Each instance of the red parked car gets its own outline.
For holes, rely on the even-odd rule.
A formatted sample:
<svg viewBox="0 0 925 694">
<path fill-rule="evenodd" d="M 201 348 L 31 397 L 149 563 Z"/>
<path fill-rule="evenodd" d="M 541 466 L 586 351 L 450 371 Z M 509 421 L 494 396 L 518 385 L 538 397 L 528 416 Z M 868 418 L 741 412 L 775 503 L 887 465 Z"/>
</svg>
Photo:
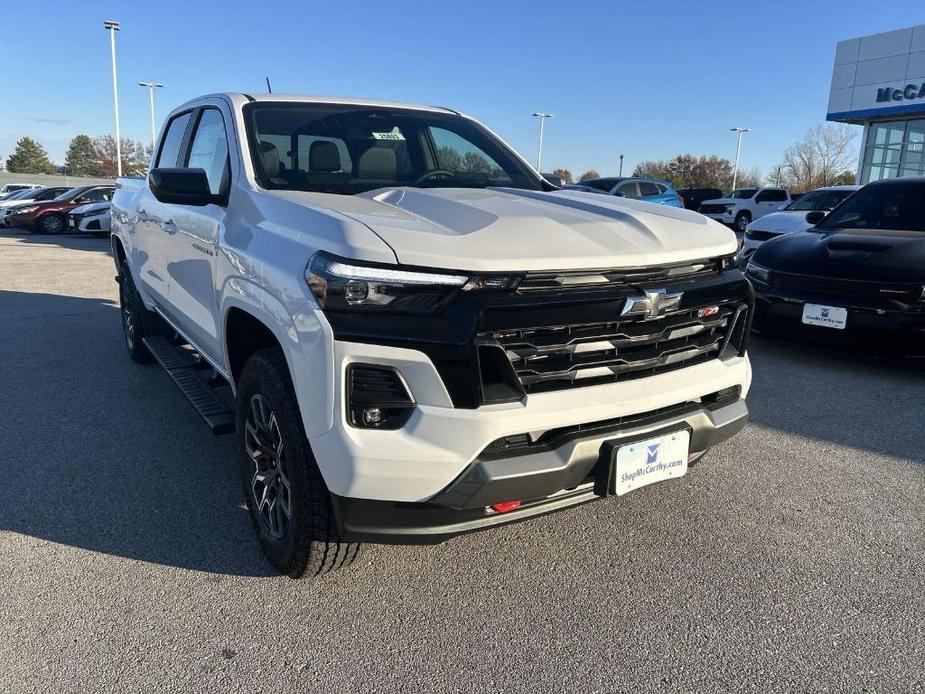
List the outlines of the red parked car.
<svg viewBox="0 0 925 694">
<path fill-rule="evenodd" d="M 115 187 L 114 185 L 88 185 L 73 188 L 50 201 L 38 202 L 18 207 L 9 220 L 10 226 L 28 228 L 34 233 L 57 234 L 67 231 L 67 213 L 73 208 L 89 203 L 107 201 L 111 200 Z"/>
</svg>

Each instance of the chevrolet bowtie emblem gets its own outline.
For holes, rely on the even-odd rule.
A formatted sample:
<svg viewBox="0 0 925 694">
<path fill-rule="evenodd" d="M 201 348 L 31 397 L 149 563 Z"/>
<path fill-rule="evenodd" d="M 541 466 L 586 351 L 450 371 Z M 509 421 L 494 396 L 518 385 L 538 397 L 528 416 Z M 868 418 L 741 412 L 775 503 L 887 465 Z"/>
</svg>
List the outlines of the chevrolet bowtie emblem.
<svg viewBox="0 0 925 694">
<path fill-rule="evenodd" d="M 627 297 L 620 316 L 644 316 L 644 320 L 654 319 L 677 307 L 680 303 L 683 292 L 669 292 L 664 289 L 645 290 L 644 296 L 633 296 Z"/>
</svg>

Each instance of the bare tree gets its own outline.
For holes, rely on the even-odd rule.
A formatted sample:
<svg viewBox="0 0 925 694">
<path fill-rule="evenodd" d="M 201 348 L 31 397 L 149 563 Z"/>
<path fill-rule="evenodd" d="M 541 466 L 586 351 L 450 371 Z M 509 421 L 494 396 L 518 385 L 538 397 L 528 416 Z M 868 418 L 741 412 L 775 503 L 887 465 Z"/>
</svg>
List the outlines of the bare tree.
<svg viewBox="0 0 925 694">
<path fill-rule="evenodd" d="M 599 178 L 600 174 L 595 170 L 591 169 L 592 170 L 588 170 L 579 177 L 579 182 L 581 182 L 593 179 Z"/>
<path fill-rule="evenodd" d="M 668 163 L 664 161 L 651 160 L 641 162 L 636 166 L 633 172 L 633 177 L 639 177 L 659 179 L 667 179 L 671 177 Z"/>
<path fill-rule="evenodd" d="M 569 185 L 574 183 L 573 176 L 569 169 L 561 168 L 556 168 L 552 173 L 557 176 L 562 180 L 563 184 Z"/>
<path fill-rule="evenodd" d="M 780 176 L 783 184 L 797 191 L 806 191 L 849 179 L 853 181 L 853 171 L 856 161 L 854 153 L 855 131 L 850 125 L 826 123 L 813 126 L 806 134 L 803 139 L 787 149 L 780 167 Z"/>
</svg>

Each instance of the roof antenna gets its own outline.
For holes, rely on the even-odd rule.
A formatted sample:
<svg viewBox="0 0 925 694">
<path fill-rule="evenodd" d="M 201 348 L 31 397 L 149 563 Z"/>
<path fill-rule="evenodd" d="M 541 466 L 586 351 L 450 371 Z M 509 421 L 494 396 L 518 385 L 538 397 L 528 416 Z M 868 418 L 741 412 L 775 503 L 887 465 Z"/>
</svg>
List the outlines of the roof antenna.
<svg viewBox="0 0 925 694">
<path fill-rule="evenodd" d="M 265 77 L 265 78 L 267 86 L 268 92 L 272 94 L 272 90 L 268 76 Z"/>
</svg>

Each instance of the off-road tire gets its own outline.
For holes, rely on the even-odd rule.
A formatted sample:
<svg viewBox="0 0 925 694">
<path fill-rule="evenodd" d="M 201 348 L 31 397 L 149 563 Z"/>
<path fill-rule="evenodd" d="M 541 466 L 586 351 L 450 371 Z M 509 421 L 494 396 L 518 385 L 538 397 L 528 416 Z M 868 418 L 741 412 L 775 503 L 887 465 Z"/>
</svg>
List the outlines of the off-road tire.
<svg viewBox="0 0 925 694">
<path fill-rule="evenodd" d="M 236 428 L 240 475 L 248 510 L 262 549 L 275 568 L 292 578 L 316 577 L 351 564 L 358 555 L 361 544 L 342 541 L 336 525 L 330 494 L 315 460 L 305 434 L 294 390 L 284 355 L 278 348 L 267 348 L 253 354 L 243 368 L 237 387 Z M 253 490 L 256 467 L 255 460 L 248 454 L 246 441 L 248 414 L 254 396 L 261 396 L 268 405 L 277 425 L 284 455 L 285 477 L 288 482 L 290 515 L 287 530 L 282 537 L 274 537 L 272 529 L 258 511 L 258 501 Z"/>
<path fill-rule="evenodd" d="M 160 318 L 145 308 L 127 265 L 123 262 L 120 267 L 119 285 L 120 313 L 124 340 L 130 357 L 138 363 L 144 364 L 154 362 L 153 357 L 143 343 L 143 337 L 154 334 Z"/>
</svg>

